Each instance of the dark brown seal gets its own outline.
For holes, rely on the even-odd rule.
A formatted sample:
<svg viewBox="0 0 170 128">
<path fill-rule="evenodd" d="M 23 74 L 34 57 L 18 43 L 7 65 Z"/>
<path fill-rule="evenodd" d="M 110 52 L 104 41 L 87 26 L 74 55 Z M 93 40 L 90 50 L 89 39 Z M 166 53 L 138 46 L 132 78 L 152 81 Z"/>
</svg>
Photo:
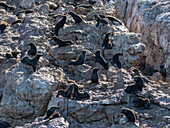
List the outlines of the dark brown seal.
<svg viewBox="0 0 170 128">
<path fill-rule="evenodd" d="M 101 50 L 97 50 L 95 54 L 95 64 L 97 62 L 101 64 L 107 71 L 108 69 L 109 68 L 107 63 L 105 59 L 103 58 L 101 54 Z"/>
<path fill-rule="evenodd" d="M 84 64 L 85 59 L 85 55 L 86 51 L 82 51 L 82 52 L 78 59 L 76 60 L 72 60 L 70 63 L 70 65 L 80 65 Z"/>
</svg>

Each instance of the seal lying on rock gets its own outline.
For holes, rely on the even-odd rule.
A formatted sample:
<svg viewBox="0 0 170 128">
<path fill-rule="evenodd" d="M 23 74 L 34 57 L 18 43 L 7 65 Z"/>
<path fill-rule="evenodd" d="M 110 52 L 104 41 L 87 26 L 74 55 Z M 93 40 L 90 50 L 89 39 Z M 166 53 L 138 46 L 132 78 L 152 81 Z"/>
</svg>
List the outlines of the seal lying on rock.
<svg viewBox="0 0 170 128">
<path fill-rule="evenodd" d="M 76 60 L 72 60 L 70 63 L 70 65 L 80 65 L 84 64 L 85 56 L 86 51 L 82 51 L 82 52 L 78 59 Z"/>
<path fill-rule="evenodd" d="M 135 97 L 133 98 L 132 99 L 132 103 L 134 103 L 134 106 L 140 108 L 145 108 L 146 109 L 150 107 L 150 100 L 147 98 Z"/>
<path fill-rule="evenodd" d="M 7 4 L 4 2 L 0 1 L 0 6 L 4 7 L 6 11 L 8 7 L 9 9 L 13 10 L 15 9 L 15 7 L 12 7 Z"/>
<path fill-rule="evenodd" d="M 70 40 L 62 40 L 59 38 L 55 36 L 53 36 L 51 40 L 53 40 L 57 43 L 59 47 L 66 46 L 74 43 Z"/>
<path fill-rule="evenodd" d="M 21 52 L 7 52 L 6 55 L 7 58 L 17 58 L 17 55 Z"/>
<path fill-rule="evenodd" d="M 11 26 L 18 23 L 23 23 L 23 20 L 22 19 L 18 19 L 12 23 L 11 22 Z"/>
</svg>

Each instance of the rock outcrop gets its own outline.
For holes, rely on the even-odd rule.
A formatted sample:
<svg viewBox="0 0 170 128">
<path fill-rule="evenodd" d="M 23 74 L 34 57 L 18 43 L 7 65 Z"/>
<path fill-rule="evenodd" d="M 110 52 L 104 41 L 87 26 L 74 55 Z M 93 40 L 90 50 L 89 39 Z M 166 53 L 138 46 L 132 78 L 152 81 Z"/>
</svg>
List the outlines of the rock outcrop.
<svg viewBox="0 0 170 128">
<path fill-rule="evenodd" d="M 126 26 L 129 30 L 129 31 L 137 33 L 141 33 L 141 38 L 143 43 L 146 44 L 145 55 L 147 56 L 146 59 L 147 64 L 151 66 L 156 70 L 160 70 L 159 65 L 163 64 L 167 70 L 168 73 L 167 82 L 170 82 L 169 78 L 170 68 L 170 49 L 169 51 L 170 43 L 170 38 L 169 40 L 170 35 L 169 30 L 170 32 L 170 18 L 169 20 L 170 14 L 169 15 L 170 9 L 170 1 L 168 0 L 162 0 L 158 1 L 154 0 L 146 0 L 148 1 L 143 0 L 139 1 L 140 0 L 127 0 L 127 5 L 126 12 L 124 20 Z"/>
<path fill-rule="evenodd" d="M 88 1 L 81 0 L 81 1 L 56 0 L 52 1 L 38 0 L 23 0 L 19 2 L 10 0 L 6 2 L 14 5 L 18 2 L 16 11 L 6 10 L 0 7 L 0 18 L 10 24 L 19 18 L 25 22 L 9 26 L 4 31 L 4 33 L 0 33 L 0 69 L 0 120 L 8 121 L 13 127 L 20 128 L 39 128 L 44 127 L 49 128 L 64 127 L 96 127 L 100 128 L 107 127 L 137 127 L 132 123 L 121 123 L 127 119 L 119 114 L 122 107 L 128 107 L 138 112 L 138 125 L 141 127 L 168 127 L 170 105 L 169 86 L 166 82 L 160 82 L 156 74 L 152 79 L 159 82 L 151 81 L 146 76 L 142 76 L 145 81 L 145 87 L 137 96 L 148 98 L 151 100 L 151 109 L 147 109 L 141 110 L 133 107 L 130 101 L 133 95 L 124 93 L 124 89 L 131 83 L 134 82 L 129 70 L 130 67 L 139 67 L 143 56 L 150 47 L 145 43 L 138 30 L 133 31 L 128 23 L 130 22 L 127 17 L 130 9 L 125 0 L 120 1 L 112 0 L 104 2 L 101 0 L 97 0 L 93 7 L 86 8 L 80 7 L 76 8 L 73 2 L 88 4 Z M 65 89 L 71 85 L 75 81 L 79 87 L 79 91 L 89 93 L 90 99 L 77 100 L 73 99 L 68 99 L 61 96 L 55 97 L 59 89 Z M 21 60 L 24 56 L 34 57 L 27 54 L 31 42 L 35 43 L 39 52 L 43 55 L 40 59 L 37 65 L 37 70 L 34 72 L 31 66 L 22 63 Z M 63 40 L 70 40 L 74 43 L 67 46 L 60 47 L 51 39 L 53 35 L 55 26 L 61 19 L 61 14 L 66 15 L 67 19 L 63 28 L 60 28 L 58 35 Z M 122 22 L 122 25 L 108 21 L 108 25 L 96 27 L 95 14 L 104 15 L 116 16 L 120 19 L 125 21 L 126 27 Z M 94 53 L 99 49 L 102 51 L 102 55 L 106 60 L 109 66 L 109 70 L 105 70 L 100 64 L 95 63 Z M 57 112 L 59 112 L 61 117 L 50 120 L 44 120 L 45 114 L 48 109 L 53 105 L 58 106 Z M 72 59 L 77 59 L 83 50 L 86 50 L 85 64 L 74 66 L 69 64 Z M 124 53 L 120 58 L 122 65 L 122 70 L 112 64 L 112 56 L 118 52 Z M 95 67 L 99 68 L 98 72 L 100 80 L 99 84 L 91 83 L 90 79 L 92 71 Z M 111 32 L 109 39 L 113 46 L 113 49 L 106 49 L 102 47 L 103 41 L 107 32 Z M 71 16 L 67 14 L 70 11 L 74 11 L 82 17 L 83 21 L 77 25 Z M 18 51 L 19 55 L 16 58 L 6 59 L 5 54 L 10 51 Z M 35 11 L 28 13 L 17 13 L 25 9 L 32 9 Z M 153 63 L 150 59 L 146 64 Z M 162 39 L 167 39 L 166 34 Z M 165 24 L 164 30 L 168 30 Z M 166 19 L 162 22 L 166 24 Z M 167 62 L 159 61 L 163 63 L 167 64 Z M 127 6 L 127 14 L 125 12 Z M 162 56 L 167 55 L 161 53 Z"/>
</svg>

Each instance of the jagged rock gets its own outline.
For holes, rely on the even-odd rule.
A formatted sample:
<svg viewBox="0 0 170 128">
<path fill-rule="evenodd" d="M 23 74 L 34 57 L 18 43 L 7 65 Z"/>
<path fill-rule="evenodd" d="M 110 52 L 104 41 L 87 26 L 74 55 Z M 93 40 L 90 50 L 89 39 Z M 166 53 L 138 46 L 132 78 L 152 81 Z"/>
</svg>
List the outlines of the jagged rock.
<svg viewBox="0 0 170 128">
<path fill-rule="evenodd" d="M 151 76 L 151 80 L 156 81 L 163 80 L 163 78 L 160 72 L 157 72 L 155 73 Z"/>
<path fill-rule="evenodd" d="M 43 128 L 41 127 L 46 128 L 55 128 L 59 127 L 64 128 L 68 128 L 69 127 L 69 123 L 62 117 L 58 118 L 56 118 L 52 120 L 48 121 L 46 121 L 41 118 L 36 118 L 34 122 L 25 124 L 23 127 L 22 126 L 20 127 L 18 126 L 15 128 Z"/>
<path fill-rule="evenodd" d="M 123 13 L 126 9 L 125 0 L 111 0 L 103 2 L 103 0 L 97 0 L 92 12 L 88 9 L 79 8 L 76 12 L 82 16 L 83 22 L 79 24 L 74 24 L 73 18 L 66 14 L 70 11 L 75 11 L 74 5 L 68 5 L 68 2 L 82 4 L 86 4 L 89 2 L 82 0 L 76 1 L 62 0 L 58 0 L 48 1 L 40 0 L 30 1 L 22 0 L 22 2 L 14 0 L 7 0 L 11 5 L 16 4 L 17 8 L 16 12 L 12 12 L 8 10 L 0 9 L 0 18 L 10 24 L 18 18 L 15 14 L 19 11 L 28 8 L 34 9 L 34 12 L 28 14 L 22 13 L 18 16 L 25 21 L 18 25 L 8 27 L 4 33 L 0 33 L 0 76 L 0 98 L 2 95 L 2 100 L 0 103 L 0 119 L 7 121 L 13 126 L 37 128 L 42 127 L 96 127 L 100 128 L 107 127 L 134 127 L 134 125 L 127 122 L 124 124 L 119 123 L 122 118 L 119 113 L 122 107 L 128 107 L 136 110 L 139 114 L 139 127 L 165 127 L 168 125 L 169 103 L 169 84 L 161 81 L 150 81 L 150 78 L 142 77 L 149 80 L 143 89 L 137 96 L 148 98 L 152 101 L 151 106 L 153 109 L 140 110 L 132 106 L 130 102 L 133 95 L 127 94 L 123 91 L 130 83 L 134 82 L 132 77 L 128 71 L 131 66 L 139 66 L 143 55 L 148 51 L 144 51 L 149 48 L 147 44 L 141 42 L 148 41 L 152 41 L 140 36 L 140 33 L 133 33 L 131 27 L 137 30 L 141 28 L 142 32 L 146 31 L 138 25 L 136 20 L 131 21 L 125 19 L 125 25 L 113 25 L 110 21 L 107 26 L 102 26 L 96 27 L 96 22 L 94 18 L 95 14 L 109 15 L 118 17 L 122 20 L 124 18 Z M 68 80 L 75 80 L 79 86 L 80 92 L 88 92 L 90 95 L 90 99 L 78 100 L 68 99 L 61 97 L 55 97 L 59 89 L 65 89 L 73 83 Z M 33 72 L 32 67 L 23 64 L 19 61 L 26 55 L 29 48 L 28 43 L 35 42 L 39 52 L 44 55 L 39 61 L 36 72 Z M 63 40 L 71 40 L 75 43 L 62 47 L 58 47 L 51 39 L 54 32 L 55 24 L 61 19 L 61 15 L 56 18 L 47 15 L 50 13 L 59 14 L 64 14 L 68 16 L 64 27 L 59 30 L 59 37 Z M 48 122 L 44 122 L 42 117 L 48 108 L 54 105 L 60 106 L 58 110 L 62 118 L 55 119 Z M 103 56 L 109 64 L 109 69 L 105 70 L 100 64 L 94 62 L 94 55 L 97 49 L 101 50 Z M 83 50 L 87 51 L 86 58 L 84 64 L 76 66 L 68 65 L 71 60 L 77 58 Z M 106 32 L 111 32 L 110 40 L 113 45 L 113 49 L 103 49 L 102 45 Z M 112 65 L 112 56 L 118 52 L 124 53 L 120 58 L 122 65 L 122 69 L 118 69 L 116 65 Z M 155 28 L 159 29 L 161 23 L 166 26 L 162 30 L 168 31 L 166 24 L 168 12 L 156 18 L 162 23 L 156 22 L 152 23 L 155 27 L 157 23 L 159 25 Z M 100 81 L 98 84 L 92 83 L 90 79 L 92 71 L 95 67 L 99 68 L 99 72 Z M 7 60 L 4 53 L 15 50 L 20 52 L 18 59 L 11 59 Z M 152 14 L 152 9 L 159 10 L 159 8 L 147 6 L 143 14 L 148 11 Z M 143 3 L 150 3 L 146 1 L 140 1 L 139 4 L 143 8 Z M 131 9 L 128 4 L 127 14 L 131 14 Z M 54 4 L 58 9 L 51 9 L 51 4 Z M 137 8 L 136 0 L 131 0 Z M 153 55 L 147 54 L 149 60 Z M 130 32 L 126 27 L 130 21 L 129 26 Z M 166 43 L 164 36 L 161 39 Z M 128 17 L 133 19 L 132 16 L 128 15 Z M 58 8 L 58 2 L 61 5 Z M 166 35 L 168 32 L 162 32 Z M 157 7 L 162 7 L 162 4 Z M 140 12 L 143 12 L 142 8 Z M 81 15 L 87 13 L 87 15 Z M 160 34 L 155 33 L 159 36 Z M 152 60 L 147 61 L 151 62 Z"/>
<path fill-rule="evenodd" d="M 124 20 L 125 20 L 125 24 L 129 30 L 137 33 L 141 33 L 141 38 L 143 43 L 147 46 L 144 53 L 145 53 L 146 57 L 146 63 L 151 66 L 154 66 L 154 69 L 159 69 L 160 64 L 164 64 L 166 69 L 169 70 L 166 72 L 170 72 L 170 67 L 169 69 L 170 63 L 170 53 L 169 49 L 170 45 L 169 42 L 169 38 L 170 34 L 168 32 L 170 29 L 169 10 L 170 12 L 169 5 L 170 4 L 169 0 L 156 1 L 154 0 L 143 1 L 131 0 L 127 0 L 127 5 L 126 12 Z M 169 79 L 166 81 L 169 82 Z"/>
<path fill-rule="evenodd" d="M 21 64 L 17 64 L 15 68 L 6 71 L 4 80 L 6 81 L 6 84 L 3 90 L 3 98 L 2 98 L 0 110 L 1 110 L 1 116 L 10 116 L 14 118 L 19 118 L 31 116 L 35 117 L 41 115 L 45 112 L 44 111 L 48 102 L 49 101 L 53 91 L 55 91 L 63 79 L 63 75 L 61 71 L 58 70 L 58 77 L 56 78 L 57 75 L 53 75 L 54 72 L 51 72 L 50 69 L 41 68 L 38 72 L 30 74 L 22 65 L 24 64 L 19 63 Z M 55 73 L 57 73 L 56 70 Z"/>
<path fill-rule="evenodd" d="M 22 0 L 21 5 L 22 8 L 24 8 L 28 9 L 34 6 L 35 2 L 35 0 Z"/>
</svg>

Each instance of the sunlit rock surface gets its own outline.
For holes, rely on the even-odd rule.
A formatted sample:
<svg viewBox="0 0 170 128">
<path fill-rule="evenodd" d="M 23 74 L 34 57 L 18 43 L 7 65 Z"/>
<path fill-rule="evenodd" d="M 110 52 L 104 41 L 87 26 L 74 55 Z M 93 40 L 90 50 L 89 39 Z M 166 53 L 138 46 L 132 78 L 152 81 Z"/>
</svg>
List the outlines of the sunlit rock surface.
<svg viewBox="0 0 170 128">
<path fill-rule="evenodd" d="M 127 127 L 131 128 L 136 127 L 133 123 L 127 122 L 125 117 L 120 114 L 121 108 L 126 107 L 135 110 L 138 114 L 137 124 L 141 127 L 168 127 L 170 103 L 169 88 L 168 80 L 165 82 L 162 81 L 162 77 L 159 72 L 155 73 L 152 77 L 143 76 L 144 78 L 149 79 L 142 91 L 137 96 L 148 98 L 152 101 L 150 109 L 140 109 L 133 107 L 130 100 L 133 96 L 124 92 L 124 90 L 130 83 L 134 82 L 133 78 L 130 74 L 129 67 L 139 67 L 142 60 L 142 55 L 147 55 L 147 63 L 159 70 L 159 64 L 165 64 L 165 68 L 168 69 L 168 60 L 165 55 L 169 55 L 168 48 L 168 13 L 168 2 L 164 1 L 162 4 L 158 2 L 141 1 L 137 4 L 135 0 L 119 0 L 112 0 L 104 2 L 101 0 L 97 0 L 93 8 L 75 8 L 73 2 L 75 1 L 61 0 L 46 1 L 42 0 L 27 0 L 15 1 L 7 0 L 6 2 L 17 7 L 15 11 L 7 9 L 0 8 L 0 17 L 2 21 L 8 22 L 10 26 L 5 29 L 4 33 L 0 33 L 0 69 L 0 120 L 8 121 L 12 127 L 23 128 L 36 128 L 77 127 L 88 128 L 98 127 L 96 128 L 110 127 L 114 128 L 119 127 Z M 68 14 L 65 26 L 59 30 L 59 38 L 66 40 L 72 40 L 73 44 L 68 46 L 60 47 L 51 39 L 54 32 L 55 25 L 61 20 L 61 16 L 54 18 L 48 14 L 54 13 L 54 15 L 61 14 L 67 14 L 68 11 L 74 11 L 82 17 L 83 21 L 79 24 L 75 24 L 73 18 Z M 61 96 L 56 97 L 59 89 L 66 89 L 71 85 L 73 80 L 79 85 L 80 92 L 88 92 L 90 95 L 90 99 L 79 100 L 68 99 Z M 21 62 L 21 58 L 25 56 L 34 57 L 27 54 L 31 41 L 36 44 L 39 52 L 43 55 L 38 62 L 36 72 L 34 72 L 32 67 Z M 126 23 L 119 26 L 116 22 L 114 26 L 109 20 L 109 25 L 96 27 L 95 14 L 115 16 Z M 54 105 L 58 106 L 57 112 L 59 112 L 61 117 L 48 121 L 44 120 L 47 109 Z M 95 59 L 94 55 L 98 48 L 100 49 L 109 66 L 109 70 L 105 70 L 99 63 L 94 63 Z M 69 61 L 77 59 L 83 50 L 86 50 L 85 64 L 75 66 L 69 65 Z M 120 58 L 123 68 L 119 70 L 117 66 L 112 64 L 112 56 L 118 52 L 124 53 Z M 103 49 L 102 44 L 107 31 L 111 33 L 109 38 L 113 46 L 113 49 Z M 100 69 L 98 72 L 100 80 L 99 84 L 91 83 L 91 77 L 92 69 L 96 67 Z M 12 51 L 18 51 L 19 53 L 16 58 L 7 59 L 5 56 L 6 52 Z M 18 14 L 18 12 L 24 9 L 34 9 L 34 12 L 28 14 L 22 13 Z M 25 22 L 11 25 L 18 18 L 22 19 Z M 155 20 L 146 17 L 141 14 L 150 14 L 150 16 L 155 16 Z M 138 24 L 136 18 L 141 18 L 138 22 L 146 23 L 143 29 L 142 24 Z M 157 50 L 158 46 L 163 47 L 160 52 L 151 52 Z M 153 38 L 152 32 L 161 29 L 162 33 L 156 32 Z M 76 3 L 88 4 L 87 1 L 82 0 Z M 160 10 L 160 16 L 152 10 Z M 139 10 L 147 6 L 144 12 Z M 158 40 L 156 45 L 154 44 L 156 36 Z M 165 57 L 165 61 L 160 59 L 161 56 Z M 154 55 L 155 64 L 152 59 Z M 147 26 L 150 22 L 151 26 Z"/>
</svg>

